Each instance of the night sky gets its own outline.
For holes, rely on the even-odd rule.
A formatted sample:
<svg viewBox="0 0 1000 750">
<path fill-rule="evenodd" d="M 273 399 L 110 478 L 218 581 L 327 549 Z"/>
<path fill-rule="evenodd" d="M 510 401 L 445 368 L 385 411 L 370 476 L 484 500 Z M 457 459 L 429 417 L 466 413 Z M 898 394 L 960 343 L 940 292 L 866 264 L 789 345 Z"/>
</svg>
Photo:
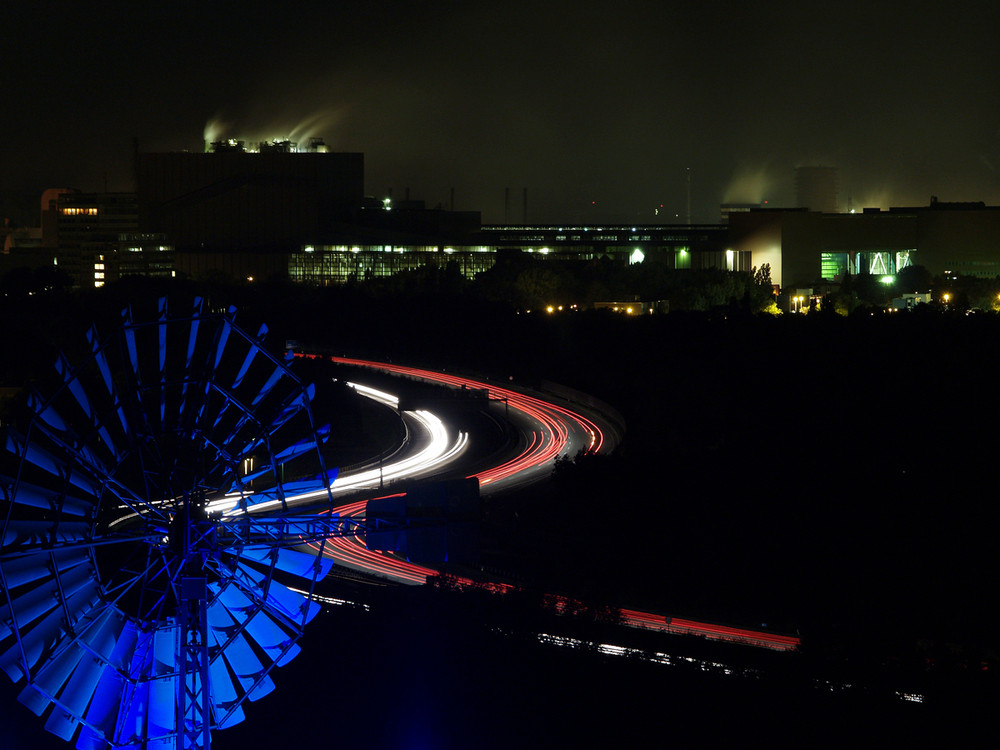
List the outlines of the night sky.
<svg viewBox="0 0 1000 750">
<path fill-rule="evenodd" d="M 0 189 L 35 191 L 47 186 L 130 189 L 131 139 L 138 135 L 141 150 L 200 150 L 209 122 L 220 125 L 213 134 L 252 139 L 321 136 L 336 150 L 365 152 L 367 193 L 404 195 L 446 205 L 454 187 L 456 209 L 483 210 L 486 222 L 503 220 L 504 188 L 509 186 L 519 221 L 522 188 L 528 188 L 530 220 L 655 222 L 686 215 L 686 170 L 691 168 L 693 221 L 717 221 L 719 202 L 768 200 L 773 206 L 793 203 L 796 165 L 837 165 L 844 205 L 925 205 L 931 197 L 1000 203 L 1000 5 L 991 1 L 925 2 L 614 2 L 393 2 L 370 0 L 327 4 L 225 3 L 135 3 L 105 14 L 86 3 L 7 3 L 0 13 L 3 41 Z"/>
</svg>

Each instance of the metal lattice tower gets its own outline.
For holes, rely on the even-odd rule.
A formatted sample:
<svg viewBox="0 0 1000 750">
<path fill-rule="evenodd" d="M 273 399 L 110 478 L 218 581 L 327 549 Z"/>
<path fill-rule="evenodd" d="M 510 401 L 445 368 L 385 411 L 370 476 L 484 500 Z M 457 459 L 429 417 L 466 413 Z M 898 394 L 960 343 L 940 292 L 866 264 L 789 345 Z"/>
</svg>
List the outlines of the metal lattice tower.
<svg viewBox="0 0 1000 750">
<path fill-rule="evenodd" d="M 18 700 L 44 719 L 46 729 L 75 744 L 79 750 L 209 748 L 211 732 L 243 721 L 245 706 L 274 690 L 271 671 L 296 657 L 303 630 L 320 609 L 311 596 L 316 583 L 331 569 L 330 559 L 298 548 L 334 535 L 356 533 L 355 522 L 334 515 L 329 488 L 336 473 L 326 468 L 321 448 L 329 429 L 315 425 L 310 408 L 314 390 L 294 377 L 286 362 L 263 347 L 266 327 L 251 335 L 235 323 L 235 309 L 207 313 L 201 300 L 177 314 L 162 298 L 151 320 L 135 320 L 126 308 L 119 329 L 103 340 L 91 329 L 85 356 L 75 366 L 63 355 L 56 364 L 56 382 L 45 394 L 31 393 L 27 428 L 5 434 L 6 468 L 0 470 L 2 537 L 0 547 L 0 668 L 23 687 Z"/>
</svg>

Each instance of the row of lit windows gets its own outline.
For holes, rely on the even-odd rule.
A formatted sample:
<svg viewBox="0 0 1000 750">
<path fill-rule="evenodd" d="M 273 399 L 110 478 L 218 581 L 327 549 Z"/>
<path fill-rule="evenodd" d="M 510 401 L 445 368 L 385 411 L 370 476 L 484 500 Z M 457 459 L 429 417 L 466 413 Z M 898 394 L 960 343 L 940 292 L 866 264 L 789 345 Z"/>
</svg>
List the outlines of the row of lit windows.
<svg viewBox="0 0 1000 750">
<path fill-rule="evenodd" d="M 351 247 L 350 251 L 301 254 L 291 255 L 288 267 L 289 279 L 317 283 L 342 283 L 352 279 L 389 276 L 402 271 L 412 270 L 429 265 L 441 265 L 445 259 L 438 253 L 412 253 L 400 254 L 375 251 L 358 251 Z M 449 254 L 448 261 L 457 263 L 460 272 L 469 279 L 493 266 L 495 255 L 461 254 Z"/>
<path fill-rule="evenodd" d="M 318 283 L 341 283 L 354 279 L 388 276 L 403 271 L 429 265 L 440 266 L 447 260 L 456 262 L 461 273 L 468 278 L 473 278 L 476 274 L 491 269 L 495 262 L 497 247 L 401 247 L 377 245 L 373 246 L 304 246 L 302 252 L 291 254 L 287 269 L 291 280 Z M 731 271 L 749 271 L 750 257 L 748 253 L 737 253 L 732 250 L 708 253 L 693 253 L 689 246 L 648 248 L 645 252 L 638 247 L 621 245 L 608 247 L 596 254 L 590 246 L 550 248 L 522 248 L 523 252 L 564 259 L 587 260 L 611 254 L 617 256 L 626 255 L 630 264 L 641 263 L 650 252 L 667 253 L 673 268 L 679 270 L 695 267 L 720 268 Z"/>
<path fill-rule="evenodd" d="M 94 207 L 85 208 L 73 207 L 62 207 L 61 213 L 68 216 L 85 215 L 94 216 L 98 214 L 98 208 Z"/>
</svg>

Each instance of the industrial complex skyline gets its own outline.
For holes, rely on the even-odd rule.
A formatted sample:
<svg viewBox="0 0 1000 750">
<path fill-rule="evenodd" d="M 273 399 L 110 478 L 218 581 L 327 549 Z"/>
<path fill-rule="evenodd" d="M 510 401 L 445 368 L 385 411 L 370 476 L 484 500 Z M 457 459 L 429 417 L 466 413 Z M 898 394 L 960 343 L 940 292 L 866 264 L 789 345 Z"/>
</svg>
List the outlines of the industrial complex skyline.
<svg viewBox="0 0 1000 750">
<path fill-rule="evenodd" d="M 449 4 L 370 2 L 282 14 L 255 2 L 229 12 L 181 3 L 168 11 L 136 5 L 108 18 L 69 3 L 55 11 L 21 7 L 5 10 L 5 56 L 17 65 L 5 66 L 4 142 L 0 146 L 0 190 L 34 193 L 46 187 L 132 190 L 132 138 L 146 151 L 202 149 L 205 137 L 325 139 L 333 150 L 366 153 L 365 190 L 372 195 L 406 191 L 428 202 L 457 208 L 482 211 L 485 222 L 503 221 L 505 189 L 529 192 L 529 219 L 537 221 L 684 221 L 690 169 L 692 221 L 716 221 L 719 202 L 794 203 L 794 168 L 807 164 L 838 167 L 841 206 L 925 205 L 932 194 L 948 201 L 1000 202 L 1000 71 L 1000 54 L 992 38 L 1000 8 L 977 0 L 952 4 L 760 4 L 736 8 L 718 3 L 677 6 L 626 0 L 613 7 L 591 2 Z"/>
</svg>

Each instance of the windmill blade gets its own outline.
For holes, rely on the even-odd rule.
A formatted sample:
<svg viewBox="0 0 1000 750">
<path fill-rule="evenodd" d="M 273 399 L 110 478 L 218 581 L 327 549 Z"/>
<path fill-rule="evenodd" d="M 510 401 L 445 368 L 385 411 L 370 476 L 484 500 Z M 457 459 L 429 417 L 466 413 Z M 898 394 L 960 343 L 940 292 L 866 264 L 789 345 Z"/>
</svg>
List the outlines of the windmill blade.
<svg viewBox="0 0 1000 750">
<path fill-rule="evenodd" d="M 58 549 L 50 551 L 36 551 L 3 561 L 3 572 L 7 587 L 11 589 L 51 576 L 54 572 L 63 573 L 76 566 L 89 561 L 89 556 L 86 550 L 78 549 Z"/>
<path fill-rule="evenodd" d="M 90 524 L 76 521 L 61 521 L 55 524 L 50 521 L 11 520 L 5 524 L 0 553 L 0 564 L 6 565 L 5 559 L 23 555 L 27 552 L 40 552 L 46 547 L 54 544 L 80 542 L 86 539 L 90 529 Z M 50 503 L 44 503 L 40 507 L 51 509 Z"/>
<path fill-rule="evenodd" d="M 333 559 L 286 548 L 270 547 L 259 547 L 247 546 L 242 551 L 241 556 L 256 561 L 265 565 L 273 564 L 275 568 L 289 574 L 305 579 L 313 578 L 320 579 L 324 578 L 333 567 Z"/>
<path fill-rule="evenodd" d="M 124 622 L 111 607 L 96 611 L 96 617 L 82 626 L 82 635 L 68 642 L 39 672 L 20 694 L 19 700 L 35 714 L 41 716 L 51 703 L 57 701 L 45 725 L 49 731 L 67 740 L 71 738 L 80 724 L 87 706 L 93 697 L 106 664 L 105 654 L 109 654 Z"/>
<path fill-rule="evenodd" d="M 262 350 L 260 344 L 266 336 L 268 330 L 266 326 L 262 324 L 257 334 L 255 341 L 250 342 L 249 348 L 247 353 L 232 385 L 234 390 L 239 388 L 248 372 L 256 357 Z"/>
<path fill-rule="evenodd" d="M 153 658 L 153 632 L 139 631 L 129 665 L 116 721 L 109 737 L 112 744 L 135 744 L 147 736 L 147 722 Z"/>
<path fill-rule="evenodd" d="M 30 442 L 8 431 L 6 443 L 7 451 L 19 457 L 23 461 L 41 469 L 56 478 L 65 479 L 71 484 L 80 489 L 87 495 L 92 497 L 99 494 L 100 485 L 91 478 L 87 477 L 81 471 L 73 470 L 77 467 L 68 466 L 65 460 L 57 457 L 36 443 Z"/>
<path fill-rule="evenodd" d="M 116 721 L 119 715 L 119 708 L 128 691 L 128 668 L 139 641 L 139 631 L 136 624 L 126 619 L 116 641 L 110 658 L 104 667 L 86 714 L 77 744 L 79 750 L 106 750 L 110 739 L 117 737 L 116 728 Z"/>
<path fill-rule="evenodd" d="M 35 608 L 32 612 L 32 623 L 25 629 L 18 628 L 19 640 L 0 656 L 0 666 L 15 683 L 31 674 L 45 656 L 53 651 L 67 634 L 67 628 L 75 624 L 99 599 L 99 590 L 92 576 L 77 581 L 71 573 L 62 589 L 68 592 L 64 601 L 33 602 Z M 39 613 L 44 615 L 36 621 Z M 70 616 L 67 622 L 66 613 Z"/>
<path fill-rule="evenodd" d="M 235 678 L 231 675 L 226 659 L 218 658 L 210 663 L 211 695 L 214 716 L 217 725 L 221 730 L 239 724 L 244 720 L 245 715 L 240 704 L 240 697 L 235 686 Z"/>
<path fill-rule="evenodd" d="M 237 691 L 248 697 L 257 685 L 257 698 L 270 691 L 273 684 L 267 676 L 268 667 L 257 655 L 251 646 L 247 628 L 249 621 L 255 618 L 255 604 L 233 588 L 224 597 L 220 596 L 209 609 L 208 616 L 210 630 L 218 648 L 215 661 L 223 658 L 234 678 L 227 692 Z"/>
<path fill-rule="evenodd" d="M 63 596 L 69 596 L 95 580 L 94 572 L 87 564 L 66 569 L 62 574 L 51 575 L 31 589 L 17 596 L 9 597 L 9 604 L 0 609 L 1 635 L 5 638 L 15 632 L 15 628 L 27 633 L 36 621 L 61 607 Z"/>
<path fill-rule="evenodd" d="M 240 590 L 258 601 L 262 601 L 273 611 L 287 618 L 294 623 L 306 624 L 311 621 L 320 610 L 320 606 L 315 602 L 302 595 L 292 591 L 282 584 L 255 570 L 244 563 L 238 562 L 234 581 L 239 582 Z"/>
<path fill-rule="evenodd" d="M 176 660 L 177 642 L 179 635 L 177 627 L 173 626 L 158 627 L 153 634 L 153 650 L 152 671 L 148 701 L 148 737 L 155 737 L 172 733 L 177 726 L 175 700 L 177 692 L 177 681 L 180 677 L 176 669 Z"/>
<path fill-rule="evenodd" d="M 92 327 L 87 334 L 87 338 L 92 347 L 93 360 L 98 369 L 105 387 L 107 395 L 112 398 L 112 409 L 117 417 L 122 431 L 127 440 L 130 436 L 130 427 L 122 406 L 122 401 L 113 382 L 109 363 L 103 347 L 100 343 L 96 328 Z M 115 450 L 116 456 L 120 452 Z"/>
<path fill-rule="evenodd" d="M 46 730 L 69 741 L 79 726 L 98 689 L 112 652 L 124 626 L 124 618 L 113 609 L 109 607 L 104 609 L 99 618 L 72 648 L 75 653 L 76 664 L 64 687 L 58 696 L 58 701 L 45 724 Z"/>
<path fill-rule="evenodd" d="M 244 513 L 236 520 L 208 510 L 207 498 L 245 507 L 312 493 L 329 504 L 330 471 L 320 450 L 329 430 L 316 427 L 310 410 L 315 390 L 299 382 L 282 358 L 264 349 L 265 326 L 251 336 L 235 324 L 235 310 L 205 314 L 200 299 L 187 307 L 160 300 L 145 323 L 123 309 L 120 328 L 105 340 L 90 328 L 84 360 L 74 365 L 62 354 L 56 364 L 60 382 L 50 396 L 32 394 L 28 405 L 34 416 L 24 434 L 8 431 L 0 454 L 18 465 L 0 485 L 2 532 L 0 551 L 0 669 L 21 686 L 19 700 L 45 720 L 45 729 L 85 750 L 204 748 L 209 732 L 243 722 L 245 706 L 275 689 L 270 672 L 298 655 L 303 628 L 320 610 L 310 596 L 296 593 L 273 576 L 304 580 L 309 591 L 331 569 L 332 562 L 288 547 L 347 529 L 335 515 L 291 516 L 285 507 L 260 519 Z M 241 476 L 244 460 L 251 457 L 257 468 Z"/>
</svg>

